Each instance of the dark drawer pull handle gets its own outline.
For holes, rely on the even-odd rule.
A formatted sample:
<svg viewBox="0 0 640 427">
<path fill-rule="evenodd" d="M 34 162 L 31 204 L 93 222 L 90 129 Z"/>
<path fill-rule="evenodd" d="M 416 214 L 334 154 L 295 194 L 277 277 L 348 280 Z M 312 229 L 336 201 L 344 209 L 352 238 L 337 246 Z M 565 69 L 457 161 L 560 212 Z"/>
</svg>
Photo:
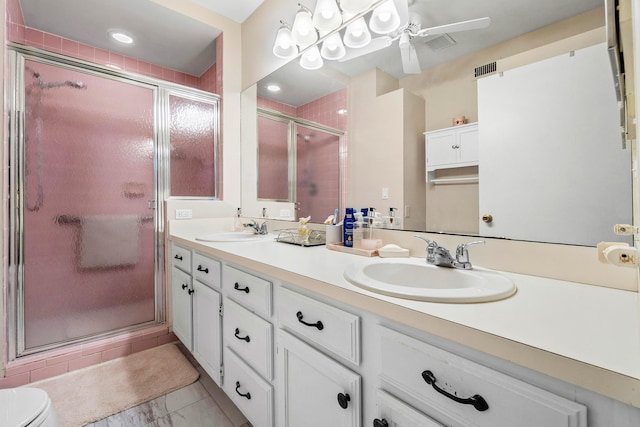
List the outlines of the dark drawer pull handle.
<svg viewBox="0 0 640 427">
<path fill-rule="evenodd" d="M 250 392 L 244 393 L 246 394 L 240 393 L 238 389 L 240 388 L 240 384 L 237 380 L 236 384 L 236 388 L 235 389 L 236 393 L 242 397 L 244 397 L 249 400 L 251 399 L 251 395 Z"/>
<path fill-rule="evenodd" d="M 348 408 L 348 402 L 350 401 L 350 397 L 349 394 L 338 393 L 337 398 L 339 404 L 341 408 L 346 409 Z"/>
<path fill-rule="evenodd" d="M 193 294 L 195 291 L 193 289 L 189 289 L 188 292 L 189 295 Z"/>
<path fill-rule="evenodd" d="M 186 284 L 182 284 L 182 286 L 181 286 L 183 290 L 187 288 L 189 286 Z"/>
<path fill-rule="evenodd" d="M 199 266 L 198 264 L 197 271 L 206 273 L 207 275 L 209 271 L 208 266 L 207 268 L 203 268 L 200 264 Z"/>
<path fill-rule="evenodd" d="M 433 373 L 428 370 L 422 371 L 422 376 L 425 382 L 430 385 L 439 393 L 459 403 L 472 405 L 476 410 L 481 411 L 485 411 L 490 408 L 485 399 L 481 396 L 476 394 L 468 398 L 461 398 L 449 393 L 437 386 L 435 377 Z"/>
<path fill-rule="evenodd" d="M 248 294 L 250 292 L 249 287 L 240 288 L 240 286 L 238 282 L 235 282 L 234 287 L 234 289 L 239 291 L 244 292 Z"/>
<path fill-rule="evenodd" d="M 174 259 L 182 261 L 183 259 L 183 257 L 177 254 L 174 257 Z"/>
<path fill-rule="evenodd" d="M 239 335 L 240 331 L 239 328 L 235 328 L 235 336 L 237 339 L 246 341 L 248 343 L 250 342 L 250 338 L 248 335 L 244 337 L 240 337 Z"/>
<path fill-rule="evenodd" d="M 389 426 L 388 422 L 384 419 L 380 420 L 381 419 L 374 419 L 373 426 L 374 427 L 389 427 Z"/>
<path fill-rule="evenodd" d="M 316 327 L 319 331 L 323 330 L 324 326 L 322 322 L 320 321 L 315 322 L 317 323 L 308 323 L 303 320 L 303 315 L 301 311 L 298 311 L 296 314 L 298 321 L 303 324 L 310 327 Z"/>
</svg>

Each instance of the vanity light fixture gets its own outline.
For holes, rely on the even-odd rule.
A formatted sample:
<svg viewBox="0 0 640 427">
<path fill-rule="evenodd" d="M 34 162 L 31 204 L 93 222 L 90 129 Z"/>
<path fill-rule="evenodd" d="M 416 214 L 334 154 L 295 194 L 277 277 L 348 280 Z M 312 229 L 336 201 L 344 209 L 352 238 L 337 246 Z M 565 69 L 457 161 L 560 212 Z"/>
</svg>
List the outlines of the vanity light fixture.
<svg viewBox="0 0 640 427">
<path fill-rule="evenodd" d="M 292 30 L 292 38 L 295 43 L 301 46 L 308 46 L 314 44 L 318 39 L 318 34 L 316 29 L 313 24 L 311 11 L 306 7 L 299 3 L 300 8 L 296 14 Z"/>
<path fill-rule="evenodd" d="M 119 42 L 125 44 L 132 44 L 133 42 L 133 38 L 126 34 L 122 32 L 118 31 L 110 31 L 109 33 L 110 37 Z"/>
<path fill-rule="evenodd" d="M 328 60 L 338 60 L 342 58 L 346 55 L 346 50 L 339 33 L 335 33 L 323 41 L 321 50 L 320 51 L 322 57 Z"/>
<path fill-rule="evenodd" d="M 381 34 L 387 34 L 394 31 L 399 27 L 401 19 L 395 5 L 394 0 L 317 0 L 313 14 L 308 7 L 299 2 L 292 28 L 282 21 L 277 33 L 273 48 L 274 55 L 283 59 L 292 59 L 301 55 L 300 64 L 303 68 L 314 70 L 323 66 L 323 58 L 327 60 L 341 60 L 347 53 L 346 45 L 349 49 L 359 49 L 368 45 L 372 39 L 370 28 L 365 20 L 365 15 L 371 13 L 370 22 L 371 30 Z"/>
<path fill-rule="evenodd" d="M 293 41 L 291 29 L 287 24 L 281 21 L 281 27 L 279 28 L 273 48 L 274 55 L 280 58 L 285 59 L 292 59 L 298 55 L 298 47 L 294 41 Z"/>
<path fill-rule="evenodd" d="M 373 11 L 372 16 L 369 22 L 369 28 L 374 32 L 380 34 L 387 34 L 396 30 L 401 26 L 400 17 L 393 0 L 388 0 Z"/>
<path fill-rule="evenodd" d="M 318 0 L 314 12 L 312 21 L 314 26 L 322 33 L 326 33 L 334 30 L 342 24 L 342 14 L 335 0 Z"/>
<path fill-rule="evenodd" d="M 300 60 L 300 64 L 302 68 L 309 70 L 315 70 L 320 69 L 323 65 L 323 60 L 317 45 L 313 45 L 313 46 L 304 52 Z"/>
</svg>

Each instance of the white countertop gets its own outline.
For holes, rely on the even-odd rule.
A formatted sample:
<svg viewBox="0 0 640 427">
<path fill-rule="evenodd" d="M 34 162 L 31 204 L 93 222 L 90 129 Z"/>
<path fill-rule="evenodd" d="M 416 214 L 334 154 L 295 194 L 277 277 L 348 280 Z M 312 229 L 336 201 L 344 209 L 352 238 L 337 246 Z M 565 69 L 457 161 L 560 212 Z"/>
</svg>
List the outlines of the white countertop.
<svg viewBox="0 0 640 427">
<path fill-rule="evenodd" d="M 511 361 L 632 404 L 640 406 L 640 348 L 640 307 L 638 293 L 512 273 L 503 273 L 516 283 L 518 290 L 512 297 L 494 302 L 470 304 L 451 304 L 414 301 L 381 295 L 359 288 L 343 278 L 343 269 L 351 263 L 362 261 L 363 257 L 328 250 L 323 246 L 305 248 L 273 241 L 232 242 L 214 243 L 196 241 L 194 237 L 214 231 L 180 225 L 172 228 L 170 239 L 218 257 L 299 285 L 333 298 L 340 298 L 343 302 L 365 308 L 369 301 L 373 301 L 372 309 L 378 314 L 400 322 L 414 314 L 418 321 L 403 321 L 409 325 Z M 449 323 L 432 325 L 420 319 L 423 314 Z M 588 379 L 580 379 L 586 375 L 597 375 Z M 467 328 L 456 329 L 456 324 Z M 608 384 L 591 384 L 604 381 Z"/>
</svg>

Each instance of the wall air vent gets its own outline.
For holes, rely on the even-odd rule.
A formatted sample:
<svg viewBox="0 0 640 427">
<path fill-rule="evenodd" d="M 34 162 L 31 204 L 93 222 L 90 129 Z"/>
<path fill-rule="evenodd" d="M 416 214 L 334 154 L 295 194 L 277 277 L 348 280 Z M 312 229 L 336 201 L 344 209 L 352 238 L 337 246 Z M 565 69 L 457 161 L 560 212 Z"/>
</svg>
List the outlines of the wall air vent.
<svg viewBox="0 0 640 427">
<path fill-rule="evenodd" d="M 477 78 L 491 74 L 496 72 L 497 70 L 497 64 L 495 61 L 490 63 L 474 68 L 474 77 Z"/>
<path fill-rule="evenodd" d="M 447 34 L 441 35 L 428 40 L 424 43 L 433 51 L 435 51 L 450 47 L 456 44 L 456 42 L 451 36 Z"/>
</svg>

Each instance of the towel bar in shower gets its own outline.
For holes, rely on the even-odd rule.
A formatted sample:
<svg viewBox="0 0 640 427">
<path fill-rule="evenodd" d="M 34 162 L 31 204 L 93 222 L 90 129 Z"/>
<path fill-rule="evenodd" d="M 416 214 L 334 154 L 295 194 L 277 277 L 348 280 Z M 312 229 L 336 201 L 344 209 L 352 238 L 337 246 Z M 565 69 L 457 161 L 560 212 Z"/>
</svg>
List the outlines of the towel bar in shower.
<svg viewBox="0 0 640 427">
<path fill-rule="evenodd" d="M 64 215 L 58 215 L 55 220 L 56 223 L 61 225 L 68 224 L 78 224 L 82 222 L 82 216 Z M 150 215 L 145 216 L 140 216 L 141 222 L 148 222 L 153 221 L 154 217 Z"/>
</svg>

